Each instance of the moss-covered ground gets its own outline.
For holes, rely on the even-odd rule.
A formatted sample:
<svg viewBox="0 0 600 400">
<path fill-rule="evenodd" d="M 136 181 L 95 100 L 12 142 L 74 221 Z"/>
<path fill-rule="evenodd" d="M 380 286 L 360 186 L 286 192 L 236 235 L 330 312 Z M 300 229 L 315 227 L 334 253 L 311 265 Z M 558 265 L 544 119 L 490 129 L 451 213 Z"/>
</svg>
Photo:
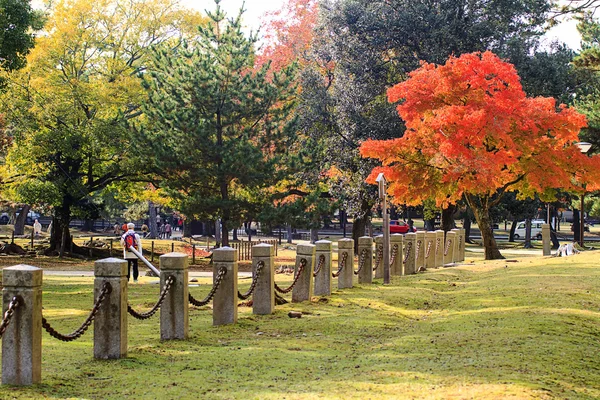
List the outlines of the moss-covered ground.
<svg viewBox="0 0 600 400">
<path fill-rule="evenodd" d="M 515 262 L 475 260 L 472 264 L 430 271 L 409 277 L 393 278 L 393 285 L 383 286 L 380 282 L 339 291 L 326 298 L 314 298 L 312 303 L 279 305 L 273 316 L 253 316 L 249 307 L 240 307 L 237 325 L 213 327 L 210 307 L 190 310 L 190 340 L 160 342 L 158 317 L 145 321 L 129 320 L 129 353 L 126 359 L 107 361 L 93 360 L 92 329 L 81 340 L 66 344 L 43 334 L 43 383 L 32 387 L 0 387 L 0 398 L 169 399 L 305 399 L 328 398 L 353 399 L 468 399 L 529 398 L 552 399 L 600 399 L 600 252 L 590 252 L 566 258 L 523 258 Z M 44 314 L 60 332 L 70 332 L 83 321 L 92 304 L 92 279 L 79 277 L 46 277 L 44 283 Z M 157 298 L 159 289 L 154 278 L 143 277 L 140 284 L 130 285 L 129 302 L 138 310 L 148 309 Z M 189 288 L 196 298 L 203 297 L 209 290 L 208 279 L 200 280 L 201 286 Z M 291 309 L 305 313 L 301 319 L 291 319 L 286 315 Z M 276 275 L 277 281 L 283 285 L 291 281 L 290 276 Z M 246 290 L 249 281 L 240 279 L 241 290 Z"/>
</svg>

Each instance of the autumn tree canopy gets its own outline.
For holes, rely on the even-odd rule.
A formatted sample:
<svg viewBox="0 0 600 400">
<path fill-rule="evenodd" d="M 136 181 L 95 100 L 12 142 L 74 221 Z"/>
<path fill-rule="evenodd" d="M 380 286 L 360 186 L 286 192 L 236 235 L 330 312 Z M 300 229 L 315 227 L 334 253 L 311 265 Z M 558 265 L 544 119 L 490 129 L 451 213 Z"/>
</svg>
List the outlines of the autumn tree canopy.
<svg viewBox="0 0 600 400">
<path fill-rule="evenodd" d="M 582 183 L 593 185 L 592 176 L 600 166 L 600 158 L 583 156 L 576 145 L 580 129 L 586 125 L 586 118 L 574 110 L 563 105 L 557 106 L 553 98 L 528 98 L 522 88 L 519 77 L 514 67 L 491 52 L 466 54 L 459 57 L 450 57 L 444 65 L 426 63 L 411 73 L 409 79 L 388 89 L 388 101 L 398 104 L 396 109 L 408 128 L 402 138 L 387 140 L 367 140 L 360 148 L 362 156 L 380 160 L 384 166 L 373 169 L 369 178 L 370 182 L 382 171 L 390 183 L 388 189 L 396 203 L 418 204 L 433 197 L 440 206 L 457 202 L 463 197 L 473 209 L 484 240 L 486 259 L 501 258 L 492 233 L 489 211 L 499 199 L 498 192 L 519 190 L 520 196 L 531 196 L 536 193 L 549 195 L 555 187 L 580 192 Z"/>
</svg>

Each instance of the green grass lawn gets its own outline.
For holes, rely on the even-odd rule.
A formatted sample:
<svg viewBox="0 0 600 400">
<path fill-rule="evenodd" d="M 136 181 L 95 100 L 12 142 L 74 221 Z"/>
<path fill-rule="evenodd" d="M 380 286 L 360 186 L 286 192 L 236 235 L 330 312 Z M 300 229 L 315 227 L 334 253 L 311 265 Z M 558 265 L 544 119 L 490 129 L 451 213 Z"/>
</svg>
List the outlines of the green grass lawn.
<svg viewBox="0 0 600 400">
<path fill-rule="evenodd" d="M 591 399 L 600 397 L 599 329 L 600 305 L 600 284 L 599 251 L 566 258 L 522 258 L 517 263 L 476 261 L 471 265 L 429 271 L 418 275 L 394 279 L 390 287 L 377 283 L 334 292 L 330 298 L 315 298 L 312 303 L 280 305 L 272 316 L 253 316 L 249 307 L 240 307 L 238 324 L 213 328 L 210 307 L 190 310 L 190 340 L 160 342 L 158 317 L 145 321 L 129 320 L 129 356 L 123 360 L 101 361 L 93 360 L 92 329 L 81 339 L 72 343 L 62 343 L 43 333 L 43 384 L 26 388 L 0 386 L 0 398 L 79 398 L 96 399 L 129 397 L 139 399 L 306 399 L 327 398 L 360 399 L 397 398 L 470 399 L 524 398 Z M 52 277 L 44 280 L 44 314 L 60 332 L 70 332 L 83 321 L 93 302 L 91 279 Z M 142 284 L 130 286 L 130 303 L 137 309 L 148 309 L 158 296 L 159 287 L 149 283 L 155 279 L 143 277 Z M 201 280 L 202 286 L 189 288 L 197 299 L 208 293 L 208 280 Z M 305 311 L 302 319 L 289 319 L 286 313 L 291 310 Z M 292 278 L 276 275 L 277 283 L 289 283 Z M 242 292 L 247 288 L 248 280 L 240 280 Z"/>
</svg>

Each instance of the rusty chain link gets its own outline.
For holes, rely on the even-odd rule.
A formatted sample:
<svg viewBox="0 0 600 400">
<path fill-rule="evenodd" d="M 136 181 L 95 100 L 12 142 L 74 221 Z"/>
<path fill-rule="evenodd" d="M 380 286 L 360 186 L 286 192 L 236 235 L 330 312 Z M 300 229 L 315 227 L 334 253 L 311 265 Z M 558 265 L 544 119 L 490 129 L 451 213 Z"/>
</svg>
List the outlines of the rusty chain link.
<svg viewBox="0 0 600 400">
<path fill-rule="evenodd" d="M 223 279 L 227 272 L 226 267 L 220 267 L 217 274 L 215 281 L 211 290 L 207 296 L 203 300 L 199 301 L 192 296 L 190 292 L 188 295 L 188 299 L 191 304 L 198 307 L 205 306 L 211 301 L 219 287 Z"/>
<path fill-rule="evenodd" d="M 3 317 L 2 322 L 0 325 L 0 338 L 1 338 L 8 327 L 13 316 L 15 310 L 18 306 L 20 301 L 16 298 L 18 297 L 13 297 L 10 302 L 6 311 Z"/>
<path fill-rule="evenodd" d="M 337 272 L 333 273 L 332 272 L 332 277 L 338 277 L 343 269 L 345 268 L 348 255 L 347 251 L 342 254 L 342 258 L 339 264 L 339 266 Z"/>
<path fill-rule="evenodd" d="M 462 236 L 460 233 L 458 236 L 459 243 L 458 241 L 458 251 L 462 252 Z"/>
<path fill-rule="evenodd" d="M 428 259 L 430 255 L 431 249 L 433 243 L 431 240 L 428 244 L 425 255 L 425 259 Z"/>
<path fill-rule="evenodd" d="M 452 242 L 452 240 L 451 239 L 447 239 L 446 244 L 446 248 L 445 246 L 444 254 L 442 255 L 447 256 L 448 251 Z"/>
<path fill-rule="evenodd" d="M 249 298 L 252 294 L 257 284 L 260 273 L 265 265 L 264 260 L 263 262 L 262 260 L 257 262 L 256 271 L 255 275 L 253 278 L 251 285 L 249 289 L 246 293 L 241 294 L 239 290 L 237 295 L 240 300 L 245 300 Z"/>
<path fill-rule="evenodd" d="M 383 259 L 383 245 L 377 247 L 377 253 L 375 265 L 373 268 L 373 271 L 376 271 L 378 268 L 382 259 Z"/>
<path fill-rule="evenodd" d="M 422 241 L 421 240 L 417 240 L 416 245 L 415 253 L 415 257 L 420 257 L 420 253 Z"/>
<path fill-rule="evenodd" d="M 397 255 L 399 247 L 397 244 L 394 244 L 393 248 L 392 246 L 392 251 L 390 261 L 390 265 L 393 265 L 395 262 Z"/>
<path fill-rule="evenodd" d="M 325 257 L 324 255 L 320 255 L 319 260 L 319 262 L 316 269 L 315 270 L 313 274 L 313 277 L 316 277 L 320 271 L 325 262 Z"/>
<path fill-rule="evenodd" d="M 94 319 L 101 305 L 108 294 L 112 291 L 112 287 L 109 282 L 104 282 L 98 297 L 90 313 L 81 326 L 70 334 L 65 335 L 58 332 L 53 328 L 50 325 L 44 317 L 42 317 L 42 326 L 51 336 L 59 340 L 66 342 L 74 341 L 83 335 L 89 327 Z"/>
<path fill-rule="evenodd" d="M 412 248 L 412 242 L 408 242 L 407 245 L 404 257 L 403 264 L 406 264 L 411 250 Z"/>
<path fill-rule="evenodd" d="M 175 280 L 174 276 L 170 276 L 165 280 L 165 285 L 159 296 L 158 300 L 151 310 L 145 313 L 139 313 L 132 308 L 128 303 L 127 310 L 129 314 L 135 318 L 140 320 L 144 320 L 152 317 L 161 306 L 166 296 Z"/>
<path fill-rule="evenodd" d="M 436 237 L 436 241 L 435 254 L 437 255 L 439 251 L 441 241 L 439 237 Z"/>
<path fill-rule="evenodd" d="M 368 250 L 365 247 L 361 252 L 359 259 L 359 267 L 357 271 L 354 271 L 354 274 L 357 275 L 359 274 L 364 266 L 366 259 L 366 255 Z"/>
<path fill-rule="evenodd" d="M 281 289 L 276 283 L 274 283 L 274 287 L 277 292 L 284 294 L 289 293 L 294 287 L 298 281 L 305 267 L 306 267 L 307 261 L 304 257 L 300 261 L 300 265 L 297 271 L 297 273 L 292 283 L 289 287 L 285 289 Z"/>
</svg>

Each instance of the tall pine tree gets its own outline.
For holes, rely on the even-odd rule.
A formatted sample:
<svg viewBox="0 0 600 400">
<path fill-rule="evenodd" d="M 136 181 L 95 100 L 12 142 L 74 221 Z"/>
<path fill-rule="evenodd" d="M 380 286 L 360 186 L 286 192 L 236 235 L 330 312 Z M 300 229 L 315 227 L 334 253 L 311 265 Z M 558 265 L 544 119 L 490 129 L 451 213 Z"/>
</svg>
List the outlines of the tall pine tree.
<svg viewBox="0 0 600 400">
<path fill-rule="evenodd" d="M 155 132 L 148 146 L 165 185 L 179 202 L 178 206 L 188 214 L 206 218 L 221 218 L 223 244 L 228 245 L 228 231 L 252 205 L 253 197 L 245 194 L 266 188 L 276 183 L 283 172 L 285 153 L 293 137 L 294 120 L 289 118 L 295 97 L 294 66 L 272 73 L 269 62 L 255 68 L 255 51 L 256 35 L 246 36 L 241 29 L 242 9 L 235 19 L 227 19 L 216 0 L 216 11 L 208 13 L 209 23 L 200 27 L 197 37 L 174 50 L 163 48 L 155 51 L 154 66 L 147 75 L 145 83 L 150 99 L 145 109 L 150 130 Z"/>
</svg>

